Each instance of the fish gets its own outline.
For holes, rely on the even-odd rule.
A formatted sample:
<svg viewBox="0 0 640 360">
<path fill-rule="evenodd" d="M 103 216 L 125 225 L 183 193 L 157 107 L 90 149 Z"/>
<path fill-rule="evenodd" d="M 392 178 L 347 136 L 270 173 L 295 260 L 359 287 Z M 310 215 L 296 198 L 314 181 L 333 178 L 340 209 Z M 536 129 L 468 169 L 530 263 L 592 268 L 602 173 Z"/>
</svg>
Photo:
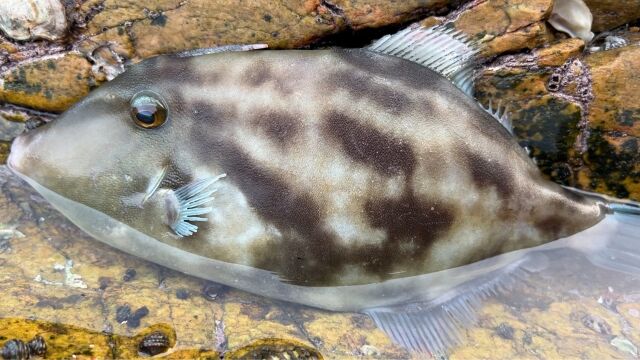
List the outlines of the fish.
<svg viewBox="0 0 640 360">
<path fill-rule="evenodd" d="M 471 97 L 478 44 L 445 25 L 430 28 L 414 25 L 359 49 L 269 50 L 260 45 L 227 47 L 151 58 L 130 66 L 124 73 L 96 89 L 53 122 L 19 136 L 13 143 L 7 165 L 62 213 L 91 236 L 118 249 L 169 268 L 266 297 L 333 311 L 353 311 L 368 314 L 393 340 L 411 351 L 440 354 L 459 341 L 459 330 L 474 321 L 478 300 L 545 266 L 545 252 L 560 247 L 575 248 L 597 265 L 629 274 L 639 274 L 639 205 L 563 187 L 546 179 L 509 130 L 508 114 L 499 104 L 482 107 Z"/>
</svg>

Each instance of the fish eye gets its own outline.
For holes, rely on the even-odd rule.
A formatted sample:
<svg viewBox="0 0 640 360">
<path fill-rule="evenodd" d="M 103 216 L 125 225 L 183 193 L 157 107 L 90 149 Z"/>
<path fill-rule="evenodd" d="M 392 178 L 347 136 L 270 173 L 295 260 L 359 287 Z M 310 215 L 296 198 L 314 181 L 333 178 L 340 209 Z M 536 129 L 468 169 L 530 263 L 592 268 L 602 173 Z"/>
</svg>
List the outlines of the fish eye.
<svg viewBox="0 0 640 360">
<path fill-rule="evenodd" d="M 133 96 L 130 102 L 130 110 L 131 116 L 136 125 L 146 129 L 155 128 L 161 126 L 166 121 L 168 112 L 166 107 L 163 102 L 160 95 L 150 91 L 142 91 Z"/>
</svg>

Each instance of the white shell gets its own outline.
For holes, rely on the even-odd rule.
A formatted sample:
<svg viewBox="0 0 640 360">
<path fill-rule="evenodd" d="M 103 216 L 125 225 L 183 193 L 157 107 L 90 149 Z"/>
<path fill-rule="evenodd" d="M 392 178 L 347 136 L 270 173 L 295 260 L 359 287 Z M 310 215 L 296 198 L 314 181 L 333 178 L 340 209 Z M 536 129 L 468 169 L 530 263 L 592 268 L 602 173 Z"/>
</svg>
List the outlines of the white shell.
<svg viewBox="0 0 640 360">
<path fill-rule="evenodd" d="M 42 38 L 50 40 L 56 40 L 63 36 L 67 26 L 64 7 L 59 0 L 0 0 L 0 28 L 4 33 L 8 37 L 15 40 L 30 40 L 38 38 Z"/>
<path fill-rule="evenodd" d="M 583 0 L 557 0 L 554 5 L 551 16 L 548 21 L 555 29 L 566 33 L 573 37 L 580 38 L 588 42 L 595 36 L 591 30 L 593 17 L 591 12 Z"/>
</svg>

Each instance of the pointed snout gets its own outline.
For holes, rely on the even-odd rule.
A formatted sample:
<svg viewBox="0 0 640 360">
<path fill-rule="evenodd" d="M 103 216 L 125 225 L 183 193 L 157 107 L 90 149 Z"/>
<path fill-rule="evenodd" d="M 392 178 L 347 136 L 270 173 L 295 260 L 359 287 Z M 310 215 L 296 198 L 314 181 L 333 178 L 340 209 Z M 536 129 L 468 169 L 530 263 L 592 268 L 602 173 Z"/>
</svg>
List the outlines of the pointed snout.
<svg viewBox="0 0 640 360">
<path fill-rule="evenodd" d="M 24 133 L 15 138 L 12 143 L 9 156 L 7 162 L 7 166 L 11 170 L 19 175 L 23 175 L 28 171 L 29 163 L 29 159 L 33 158 L 35 154 L 32 149 L 34 140 L 39 134 L 33 134 L 37 131 L 31 131 L 33 132 Z"/>
</svg>

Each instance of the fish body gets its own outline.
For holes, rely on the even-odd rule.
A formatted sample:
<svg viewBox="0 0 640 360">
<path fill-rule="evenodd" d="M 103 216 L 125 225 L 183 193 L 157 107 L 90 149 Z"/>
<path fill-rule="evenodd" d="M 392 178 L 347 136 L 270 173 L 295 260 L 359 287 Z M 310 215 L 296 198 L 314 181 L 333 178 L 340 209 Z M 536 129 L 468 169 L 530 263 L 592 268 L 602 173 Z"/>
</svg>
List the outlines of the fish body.
<svg viewBox="0 0 640 360">
<path fill-rule="evenodd" d="M 373 307 L 400 304 L 417 299 L 433 299 L 468 280 L 518 262 L 526 249 L 578 234 L 603 221 L 610 209 L 600 200 L 576 194 L 546 180 L 507 130 L 442 75 L 410 61 L 364 49 L 230 52 L 192 57 L 160 56 L 135 65 L 114 80 L 97 89 L 54 122 L 15 140 L 8 164 L 72 220 L 91 235 L 122 250 L 184 272 L 266 296 L 333 310 L 362 310 Z M 132 121 L 131 104 L 145 96 L 158 99 L 166 111 L 166 121 L 159 127 L 143 128 Z M 185 193 L 196 211 L 186 217 Z M 198 179 L 215 179 L 205 186 Z"/>
</svg>

